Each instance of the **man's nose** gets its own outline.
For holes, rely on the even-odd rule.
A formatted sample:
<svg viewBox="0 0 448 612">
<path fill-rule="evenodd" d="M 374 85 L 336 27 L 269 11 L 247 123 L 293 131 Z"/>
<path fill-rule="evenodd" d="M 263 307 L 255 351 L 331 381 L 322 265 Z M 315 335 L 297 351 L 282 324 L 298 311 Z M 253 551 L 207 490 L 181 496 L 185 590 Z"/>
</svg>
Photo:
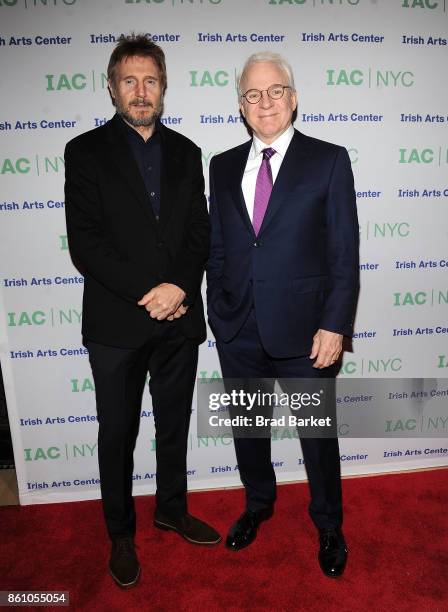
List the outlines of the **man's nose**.
<svg viewBox="0 0 448 612">
<path fill-rule="evenodd" d="M 268 94 L 268 92 L 266 91 L 262 91 L 261 93 L 260 106 L 262 106 L 264 108 L 269 108 L 272 104 L 273 101 L 272 100 Z"/>
<path fill-rule="evenodd" d="M 145 86 L 143 81 L 137 81 L 136 85 L 135 92 L 138 97 L 144 98 L 145 96 Z"/>
</svg>

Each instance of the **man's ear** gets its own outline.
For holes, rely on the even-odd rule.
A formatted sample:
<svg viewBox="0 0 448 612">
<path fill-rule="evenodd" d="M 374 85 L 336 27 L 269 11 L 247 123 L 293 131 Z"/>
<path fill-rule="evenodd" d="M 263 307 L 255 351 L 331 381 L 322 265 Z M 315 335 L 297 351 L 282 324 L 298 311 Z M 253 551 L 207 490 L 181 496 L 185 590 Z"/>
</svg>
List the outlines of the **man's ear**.
<svg viewBox="0 0 448 612">
<path fill-rule="evenodd" d="M 240 112 L 245 119 L 245 112 L 244 107 L 242 103 L 241 102 L 239 106 Z"/>
<path fill-rule="evenodd" d="M 298 95 L 297 91 L 294 91 L 293 93 L 294 107 L 294 111 L 297 110 L 298 102 Z"/>
</svg>

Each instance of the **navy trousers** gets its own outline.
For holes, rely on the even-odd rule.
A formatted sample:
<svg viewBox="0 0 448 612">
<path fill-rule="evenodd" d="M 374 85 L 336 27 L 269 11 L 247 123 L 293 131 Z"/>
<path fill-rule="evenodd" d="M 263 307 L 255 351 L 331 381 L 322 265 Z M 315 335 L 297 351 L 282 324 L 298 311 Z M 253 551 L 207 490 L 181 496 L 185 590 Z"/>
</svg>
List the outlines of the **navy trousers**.
<svg viewBox="0 0 448 612">
<path fill-rule="evenodd" d="M 255 309 L 252 309 L 245 323 L 235 338 L 227 343 L 217 340 L 217 348 L 221 365 L 223 378 L 269 378 L 273 379 L 302 378 L 335 378 L 335 366 L 320 370 L 312 367 L 313 362 L 308 355 L 284 359 L 273 358 L 263 348 L 257 326 Z M 309 483 L 311 498 L 309 508 L 310 516 L 318 529 L 340 527 L 342 523 L 342 502 L 339 447 L 337 438 L 301 438 L 301 446 Z M 235 438 L 234 443 L 241 479 L 246 491 L 246 509 L 253 511 L 259 510 L 272 506 L 276 498 L 276 481 L 275 474 L 271 461 L 271 438 Z"/>
</svg>

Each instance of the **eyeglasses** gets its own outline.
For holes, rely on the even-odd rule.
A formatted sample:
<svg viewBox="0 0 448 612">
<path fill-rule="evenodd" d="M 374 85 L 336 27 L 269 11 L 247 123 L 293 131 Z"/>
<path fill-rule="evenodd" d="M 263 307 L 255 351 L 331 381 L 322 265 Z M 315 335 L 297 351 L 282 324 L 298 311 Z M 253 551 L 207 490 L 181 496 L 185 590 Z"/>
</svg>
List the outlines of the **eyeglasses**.
<svg viewBox="0 0 448 612">
<path fill-rule="evenodd" d="M 292 89 L 292 87 L 279 84 L 273 84 L 267 90 L 250 89 L 243 94 L 241 94 L 241 97 L 246 99 L 247 102 L 251 104 L 256 104 L 261 100 L 263 91 L 264 92 L 265 90 L 270 98 L 276 100 L 282 98 L 284 94 L 284 89 Z"/>
</svg>

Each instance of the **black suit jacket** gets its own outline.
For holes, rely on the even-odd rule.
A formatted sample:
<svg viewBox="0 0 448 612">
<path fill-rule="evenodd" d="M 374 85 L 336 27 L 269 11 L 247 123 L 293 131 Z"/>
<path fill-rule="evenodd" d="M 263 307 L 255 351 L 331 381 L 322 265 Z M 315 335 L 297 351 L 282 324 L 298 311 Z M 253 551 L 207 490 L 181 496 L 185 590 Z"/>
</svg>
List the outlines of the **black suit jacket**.
<svg viewBox="0 0 448 612">
<path fill-rule="evenodd" d="M 209 250 L 209 223 L 205 196 L 200 148 L 185 137 L 161 124 L 162 162 L 160 221 L 156 221 L 142 178 L 121 125 L 118 115 L 104 125 L 74 138 L 67 145 L 65 151 L 65 205 L 69 246 L 74 261 L 85 277 L 82 332 L 85 339 L 107 345 L 128 348 L 140 347 L 149 337 L 155 325 L 176 325 L 188 337 L 203 341 L 206 335 L 200 285 Z M 190 307 L 186 315 L 174 322 L 152 320 L 144 308 L 136 305 L 146 292 L 163 282 L 173 283 L 185 290 Z"/>
<path fill-rule="evenodd" d="M 225 342 L 235 337 L 247 317 L 250 308 L 254 304 L 261 341 L 266 349 L 273 357 L 286 358 L 309 354 L 314 334 L 319 328 L 351 336 L 359 283 L 358 241 L 359 234 L 352 169 L 347 151 L 342 147 L 306 136 L 296 130 L 284 158 L 274 185 L 267 210 L 259 234 L 255 236 L 241 189 L 241 183 L 251 145 L 250 141 L 214 157 L 210 165 L 210 207 L 212 227 L 211 254 L 208 265 L 208 311 L 210 322 L 218 339 Z"/>
</svg>

